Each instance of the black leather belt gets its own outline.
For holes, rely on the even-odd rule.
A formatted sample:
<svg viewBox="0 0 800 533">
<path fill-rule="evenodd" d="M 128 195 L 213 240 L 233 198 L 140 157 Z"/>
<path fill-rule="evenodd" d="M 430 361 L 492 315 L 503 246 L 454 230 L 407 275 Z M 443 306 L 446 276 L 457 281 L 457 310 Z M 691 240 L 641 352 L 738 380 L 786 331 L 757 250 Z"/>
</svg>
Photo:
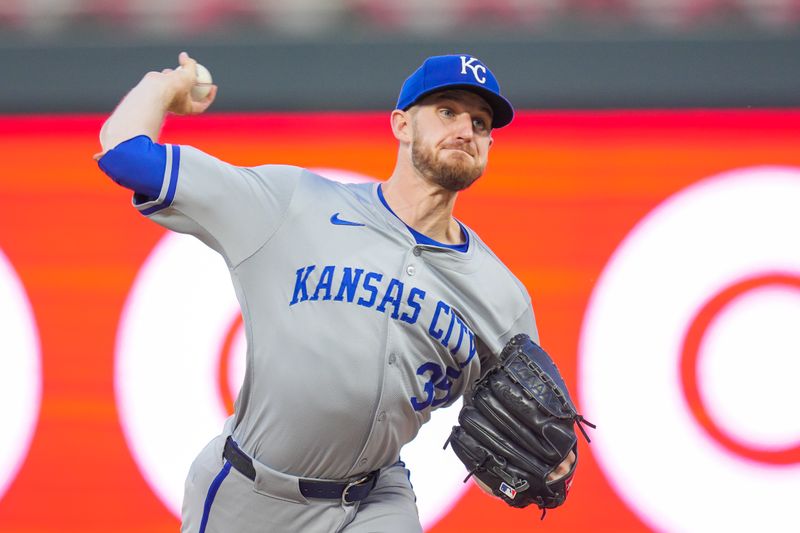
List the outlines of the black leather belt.
<svg viewBox="0 0 800 533">
<path fill-rule="evenodd" d="M 358 479 L 350 481 L 328 481 L 314 480 L 299 478 L 299 484 L 300 492 L 305 498 L 340 499 L 344 505 L 349 505 L 366 498 L 377 482 L 379 470 L 375 470 Z M 256 472 L 251 458 L 240 449 L 230 435 L 225 442 L 223 457 L 238 471 L 255 482 Z"/>
</svg>

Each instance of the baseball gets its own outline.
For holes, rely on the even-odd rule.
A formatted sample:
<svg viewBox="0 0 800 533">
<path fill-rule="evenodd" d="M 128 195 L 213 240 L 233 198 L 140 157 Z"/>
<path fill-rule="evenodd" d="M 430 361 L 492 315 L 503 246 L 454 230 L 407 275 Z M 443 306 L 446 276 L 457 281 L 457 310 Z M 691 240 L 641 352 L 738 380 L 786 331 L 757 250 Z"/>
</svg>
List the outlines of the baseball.
<svg viewBox="0 0 800 533">
<path fill-rule="evenodd" d="M 212 77 L 210 71 L 200 63 L 196 64 L 197 80 L 191 91 L 191 98 L 195 101 L 202 101 L 207 97 L 210 92 L 212 83 Z"/>
<path fill-rule="evenodd" d="M 193 87 L 192 87 L 190 95 L 192 100 L 197 102 L 202 101 L 207 97 L 210 92 L 213 81 L 210 71 L 198 62 L 196 65 L 196 81 Z M 182 67 L 178 66 L 176 70 L 180 70 Z"/>
</svg>

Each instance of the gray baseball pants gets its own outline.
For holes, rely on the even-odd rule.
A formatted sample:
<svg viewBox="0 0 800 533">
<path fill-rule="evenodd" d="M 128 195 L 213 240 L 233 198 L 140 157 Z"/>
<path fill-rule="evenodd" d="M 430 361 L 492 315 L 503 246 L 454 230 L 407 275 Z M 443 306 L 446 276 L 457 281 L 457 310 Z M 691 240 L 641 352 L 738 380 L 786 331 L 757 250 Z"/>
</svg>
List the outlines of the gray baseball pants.
<svg viewBox="0 0 800 533">
<path fill-rule="evenodd" d="M 422 532 L 408 471 L 401 462 L 382 469 L 376 485 L 365 499 L 350 505 L 331 499 L 306 499 L 299 491 L 298 478 L 277 472 L 254 460 L 257 474 L 255 482 L 239 472 L 223 459 L 223 451 L 226 435 L 220 435 L 212 440 L 195 459 L 186 480 L 182 516 L 181 533 L 341 533 L 418 533 Z"/>
</svg>

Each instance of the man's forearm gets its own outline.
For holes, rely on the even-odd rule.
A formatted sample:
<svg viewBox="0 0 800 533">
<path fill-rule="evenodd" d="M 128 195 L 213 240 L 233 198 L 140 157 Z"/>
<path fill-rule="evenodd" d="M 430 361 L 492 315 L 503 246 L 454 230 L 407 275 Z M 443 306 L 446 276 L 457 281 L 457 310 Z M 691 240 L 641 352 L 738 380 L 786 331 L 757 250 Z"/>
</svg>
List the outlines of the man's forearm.
<svg viewBox="0 0 800 533">
<path fill-rule="evenodd" d="M 104 124 L 100 132 L 100 142 L 104 153 L 113 148 L 124 141 L 140 135 L 145 135 L 155 142 L 157 142 L 161 128 L 173 97 L 170 85 L 164 82 L 164 74 L 152 72 L 146 75 L 123 99 Z"/>
<path fill-rule="evenodd" d="M 213 84 L 205 98 L 199 101 L 192 101 L 190 94 L 191 89 L 197 81 L 196 62 L 185 52 L 181 52 L 178 57 L 180 67 L 176 69 L 165 69 L 160 72 L 149 72 L 143 78 L 123 99 L 103 125 L 99 134 L 102 151 L 94 156 L 97 161 L 106 153 L 124 141 L 143 135 L 156 143 L 167 112 L 182 115 L 195 115 L 204 112 L 214 101 L 217 91 L 217 86 Z"/>
</svg>

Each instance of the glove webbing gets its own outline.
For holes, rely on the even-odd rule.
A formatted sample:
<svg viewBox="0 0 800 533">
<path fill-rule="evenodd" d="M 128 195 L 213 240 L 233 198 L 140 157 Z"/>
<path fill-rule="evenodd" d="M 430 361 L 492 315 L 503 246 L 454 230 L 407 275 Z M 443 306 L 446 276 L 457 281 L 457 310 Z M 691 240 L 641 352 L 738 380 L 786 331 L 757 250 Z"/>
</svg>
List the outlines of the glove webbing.
<svg viewBox="0 0 800 533">
<path fill-rule="evenodd" d="M 571 414 L 571 418 L 576 424 L 587 443 L 592 443 L 583 425 L 584 424 L 595 430 L 597 426 L 586 419 L 576 411 L 564 393 L 548 374 L 531 361 L 528 361 L 524 364 L 545 383 L 551 386 L 551 390 L 561 403 Z M 517 354 L 508 358 L 502 363 L 502 367 L 513 382 L 519 385 L 521 389 L 530 399 L 534 399 L 533 393 L 522 383 L 516 378 L 516 374 L 510 367 L 511 363 L 516 359 L 523 359 L 521 355 Z"/>
</svg>

